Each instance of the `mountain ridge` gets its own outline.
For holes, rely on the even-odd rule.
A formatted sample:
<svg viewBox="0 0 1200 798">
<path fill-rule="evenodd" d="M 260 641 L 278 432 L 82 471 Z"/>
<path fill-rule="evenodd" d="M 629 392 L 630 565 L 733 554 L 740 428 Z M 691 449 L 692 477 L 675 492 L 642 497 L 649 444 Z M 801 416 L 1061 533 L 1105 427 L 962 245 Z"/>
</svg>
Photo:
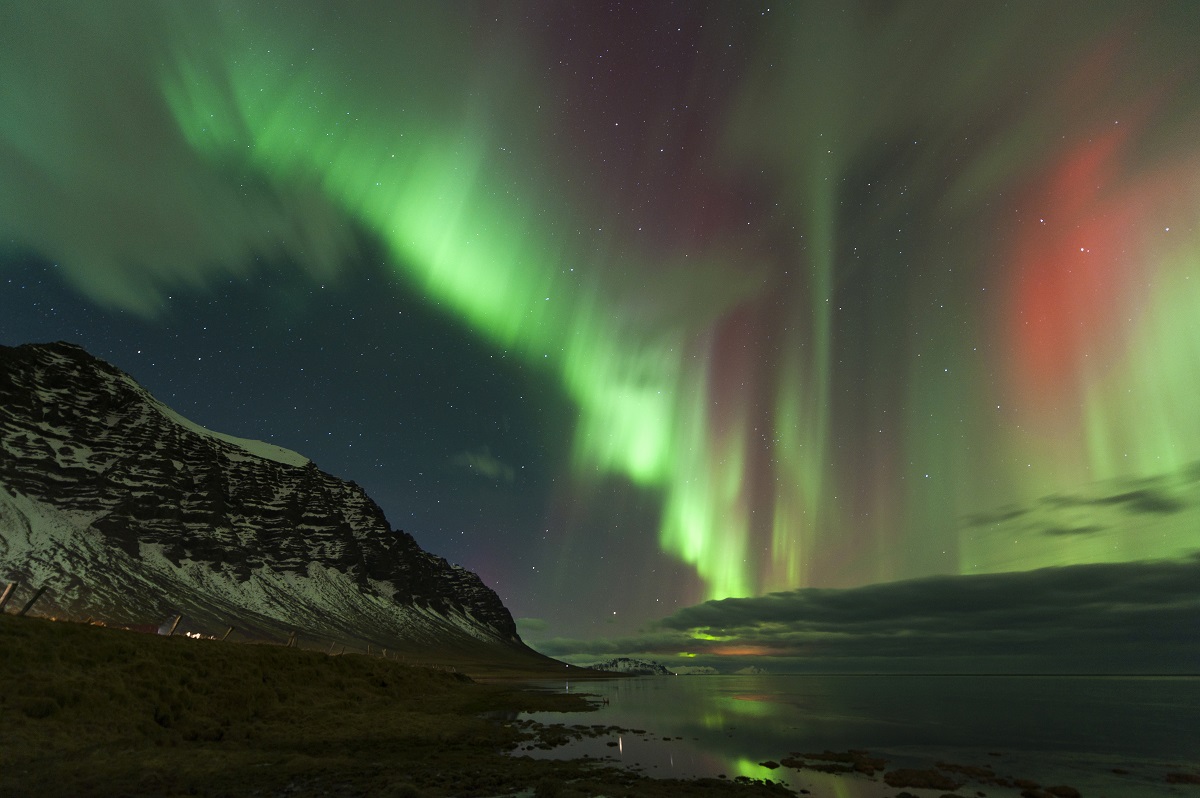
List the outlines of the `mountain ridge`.
<svg viewBox="0 0 1200 798">
<path fill-rule="evenodd" d="M 128 375 L 70 342 L 0 348 L 0 577 L 48 586 L 42 612 L 143 625 L 180 612 L 196 630 L 221 631 L 229 625 L 270 638 L 300 629 L 322 640 L 365 643 L 397 649 L 439 646 L 463 649 L 497 648 L 541 658 L 521 641 L 510 613 L 478 576 L 422 549 L 409 533 L 391 528 L 381 510 L 358 485 L 326 474 L 304 456 L 274 445 L 213 432 L 190 421 L 160 402 Z"/>
<path fill-rule="evenodd" d="M 658 662 L 627 657 L 618 657 L 586 666 L 592 670 L 611 673 L 619 673 L 632 676 L 675 676 L 674 672 Z"/>
</svg>

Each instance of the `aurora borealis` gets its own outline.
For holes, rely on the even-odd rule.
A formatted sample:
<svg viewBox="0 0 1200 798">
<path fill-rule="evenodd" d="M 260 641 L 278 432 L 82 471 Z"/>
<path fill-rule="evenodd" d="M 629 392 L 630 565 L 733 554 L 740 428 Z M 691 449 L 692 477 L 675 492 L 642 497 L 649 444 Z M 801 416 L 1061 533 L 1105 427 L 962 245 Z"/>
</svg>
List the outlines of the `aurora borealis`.
<svg viewBox="0 0 1200 798">
<path fill-rule="evenodd" d="M 0 336 L 7 345 L 38 336 L 75 339 L 156 390 L 182 392 L 180 412 L 213 429 L 288 446 L 364 487 L 424 546 L 482 573 L 518 616 L 536 616 L 559 636 L 626 630 L 691 603 L 811 587 L 856 587 L 902 579 L 1180 556 L 1200 547 L 1186 508 L 1200 451 L 1200 67 L 1200 11 L 1190 3 L 627 3 L 489 2 L 381 4 L 131 3 L 79 6 L 16 2 L 0 11 L 0 282 Z M 316 439 L 314 419 L 275 424 L 270 398 L 337 390 L 327 409 L 342 431 Z M 1102 498 L 1153 489 L 1175 512 L 1126 513 L 1134 503 Z M 471 426 L 438 408 L 457 403 L 498 422 Z M 219 399 L 245 389 L 241 412 L 205 414 Z M 467 494 L 475 517 L 467 540 L 456 498 Z M 158 366 L 134 357 L 153 345 Z M 420 446 L 398 433 L 419 427 Z"/>
</svg>

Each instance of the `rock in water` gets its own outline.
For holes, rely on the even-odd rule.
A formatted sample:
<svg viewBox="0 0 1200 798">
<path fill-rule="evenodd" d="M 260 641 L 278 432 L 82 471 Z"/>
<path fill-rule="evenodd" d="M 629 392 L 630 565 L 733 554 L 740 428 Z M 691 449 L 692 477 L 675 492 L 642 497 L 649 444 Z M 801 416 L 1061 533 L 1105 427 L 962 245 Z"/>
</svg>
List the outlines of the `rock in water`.
<svg viewBox="0 0 1200 798">
<path fill-rule="evenodd" d="M 219 633 L 232 624 L 245 633 L 277 638 L 295 631 L 327 641 L 368 643 L 398 649 L 431 646 L 464 651 L 500 647 L 534 655 L 520 640 L 511 614 L 475 574 L 426 552 L 405 532 L 391 529 L 379 507 L 358 486 L 326 474 L 301 455 L 273 445 L 212 432 L 179 416 L 121 371 L 69 343 L 0 347 L 0 578 L 49 587 L 38 606 L 42 613 L 95 618 L 118 624 L 156 624 L 178 612 L 186 618 L 183 628 Z"/>
</svg>

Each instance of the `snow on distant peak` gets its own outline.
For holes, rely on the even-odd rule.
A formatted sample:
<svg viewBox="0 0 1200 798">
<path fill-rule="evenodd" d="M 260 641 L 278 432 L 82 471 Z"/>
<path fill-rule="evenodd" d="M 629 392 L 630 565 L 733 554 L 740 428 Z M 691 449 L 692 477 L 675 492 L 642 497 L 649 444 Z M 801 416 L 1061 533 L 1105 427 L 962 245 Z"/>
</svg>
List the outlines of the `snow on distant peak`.
<svg viewBox="0 0 1200 798">
<path fill-rule="evenodd" d="M 626 657 L 618 657 L 614 659 L 586 666 L 593 670 L 608 672 L 623 673 L 631 675 L 655 675 L 664 676 L 675 675 L 672 671 L 660 663 L 653 661 L 634 659 Z"/>
<path fill-rule="evenodd" d="M 309 464 L 309 459 L 291 450 L 272 444 L 261 441 L 241 438 L 210 430 L 185 418 L 161 402 L 150 397 L 154 404 L 162 414 L 179 425 L 197 434 L 229 444 L 244 450 L 252 456 L 292 466 L 303 467 Z"/>
</svg>

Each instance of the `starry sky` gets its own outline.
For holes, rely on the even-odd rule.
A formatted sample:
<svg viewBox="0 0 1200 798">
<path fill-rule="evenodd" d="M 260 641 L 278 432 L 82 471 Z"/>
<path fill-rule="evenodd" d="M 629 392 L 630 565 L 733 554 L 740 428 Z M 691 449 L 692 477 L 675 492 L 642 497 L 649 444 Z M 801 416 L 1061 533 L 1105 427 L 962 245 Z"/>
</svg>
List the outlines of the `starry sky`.
<svg viewBox="0 0 1200 798">
<path fill-rule="evenodd" d="M 362 487 L 425 548 L 478 572 L 511 608 L 528 640 L 564 657 L 663 622 L 699 641 L 747 636 L 690 620 L 696 607 L 784 592 L 815 614 L 812 589 L 875 597 L 897 579 L 942 590 L 948 578 L 1089 566 L 1104 578 L 1150 560 L 1188 564 L 1199 545 L 1200 412 L 1200 13 L 1195 3 L 710 2 L 166 3 L 49 4 L 17 0 L 0 12 L 0 344 L 69 339 L 122 368 L 183 415 L 215 431 L 282 444 Z"/>
</svg>

